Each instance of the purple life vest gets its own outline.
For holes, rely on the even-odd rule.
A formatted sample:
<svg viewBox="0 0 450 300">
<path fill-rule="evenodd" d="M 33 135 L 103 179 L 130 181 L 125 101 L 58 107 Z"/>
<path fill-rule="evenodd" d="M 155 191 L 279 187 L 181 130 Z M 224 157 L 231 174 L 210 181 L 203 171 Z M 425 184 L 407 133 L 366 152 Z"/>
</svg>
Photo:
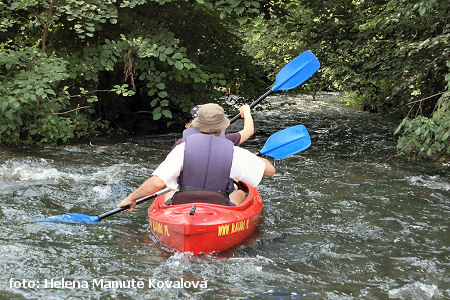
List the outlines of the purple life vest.
<svg viewBox="0 0 450 300">
<path fill-rule="evenodd" d="M 184 142 L 186 142 L 186 137 L 192 135 L 192 134 L 196 134 L 200 133 L 196 128 L 192 127 L 191 127 L 189 128 L 188 128 L 183 131 L 182 140 Z M 225 131 L 222 131 L 220 135 L 220 137 L 224 138 L 225 136 Z"/>
<path fill-rule="evenodd" d="M 189 134 L 186 138 L 184 154 L 183 169 L 178 179 L 180 186 L 180 191 L 192 189 L 212 191 L 226 194 L 226 197 L 234 190 L 233 181 L 230 177 L 230 173 L 233 157 L 234 149 L 233 143 L 227 139 L 205 134 Z"/>
</svg>

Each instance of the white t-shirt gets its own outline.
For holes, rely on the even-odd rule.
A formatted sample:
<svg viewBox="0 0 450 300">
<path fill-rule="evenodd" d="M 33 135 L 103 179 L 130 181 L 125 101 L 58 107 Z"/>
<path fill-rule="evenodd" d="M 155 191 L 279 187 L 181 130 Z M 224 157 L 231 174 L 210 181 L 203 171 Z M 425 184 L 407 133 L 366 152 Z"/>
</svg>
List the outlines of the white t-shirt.
<svg viewBox="0 0 450 300">
<path fill-rule="evenodd" d="M 234 150 L 232 164 L 230 174 L 230 178 L 234 178 L 235 180 L 242 181 L 254 187 L 258 185 L 263 176 L 265 168 L 265 163 L 255 155 L 249 151 L 240 147 L 234 146 Z M 182 143 L 177 146 L 168 154 L 166 158 L 151 175 L 157 176 L 163 180 L 167 187 L 175 190 L 178 186 L 177 178 L 178 178 L 183 167 L 184 153 L 185 143 Z"/>
</svg>

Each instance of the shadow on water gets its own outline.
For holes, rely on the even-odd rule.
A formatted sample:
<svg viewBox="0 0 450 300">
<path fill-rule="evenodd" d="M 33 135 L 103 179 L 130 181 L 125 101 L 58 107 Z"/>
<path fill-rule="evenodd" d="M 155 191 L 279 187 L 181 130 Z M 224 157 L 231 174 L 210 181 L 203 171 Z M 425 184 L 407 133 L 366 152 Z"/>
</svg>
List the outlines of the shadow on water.
<svg viewBox="0 0 450 300">
<path fill-rule="evenodd" d="M 259 150 L 270 135 L 284 128 L 299 124 L 307 125 L 313 144 L 308 150 L 287 159 L 274 161 L 278 172 L 273 178 L 264 180 L 258 188 L 264 200 L 263 221 L 255 234 L 242 244 L 223 253 L 195 257 L 187 253 L 177 253 L 161 246 L 149 235 L 146 205 L 139 206 L 133 214 L 122 213 L 95 224 L 58 224 L 36 223 L 34 219 L 71 212 L 95 215 L 113 209 L 119 201 L 151 174 L 170 149 L 178 134 L 134 138 L 119 142 L 42 148 L 0 148 L 0 249 L 1 253 L 0 298 L 11 299 L 112 299 L 351 299 L 437 299 L 450 297 L 448 278 L 448 252 L 450 241 L 448 231 L 450 187 L 448 167 L 429 162 L 411 163 L 395 157 L 394 122 L 366 113 L 341 107 L 336 94 L 322 94 L 314 101 L 307 97 L 292 97 L 284 95 L 270 98 L 271 108 L 254 111 L 256 134 L 244 146 L 252 152 Z M 132 280 L 145 282 L 145 288 L 93 287 L 93 280 L 124 282 Z M 207 281 L 207 288 L 185 287 L 181 288 L 155 287 L 151 283 L 181 280 L 193 282 Z M 87 288 L 49 288 L 45 281 L 62 279 L 90 283 Z M 22 280 L 41 283 L 39 287 L 21 286 L 16 288 L 10 284 L 24 285 Z M 232 125 L 231 131 L 238 130 L 242 125 L 239 121 Z"/>
</svg>

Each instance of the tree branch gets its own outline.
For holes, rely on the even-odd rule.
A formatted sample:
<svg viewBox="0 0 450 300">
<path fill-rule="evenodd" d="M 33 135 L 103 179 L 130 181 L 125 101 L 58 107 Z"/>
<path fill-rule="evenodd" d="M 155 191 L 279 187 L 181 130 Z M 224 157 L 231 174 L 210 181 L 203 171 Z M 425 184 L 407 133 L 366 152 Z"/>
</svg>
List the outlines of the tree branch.
<svg viewBox="0 0 450 300">
<path fill-rule="evenodd" d="M 56 113 L 52 113 L 55 115 L 62 115 L 67 114 L 71 112 L 72 112 L 86 108 L 92 107 L 88 105 L 89 106 L 84 106 L 73 109 L 68 111 Z"/>
<path fill-rule="evenodd" d="M 41 49 L 42 53 L 46 52 L 45 51 L 46 38 L 49 26 L 50 21 L 52 16 L 52 12 L 54 4 L 54 0 L 50 0 L 50 6 L 48 11 L 46 24 L 43 33 Z"/>
<path fill-rule="evenodd" d="M 446 92 L 442 92 L 429 96 L 428 97 L 413 101 L 406 104 L 408 106 L 414 104 L 418 102 L 421 102 L 434 97 L 445 93 Z"/>
</svg>

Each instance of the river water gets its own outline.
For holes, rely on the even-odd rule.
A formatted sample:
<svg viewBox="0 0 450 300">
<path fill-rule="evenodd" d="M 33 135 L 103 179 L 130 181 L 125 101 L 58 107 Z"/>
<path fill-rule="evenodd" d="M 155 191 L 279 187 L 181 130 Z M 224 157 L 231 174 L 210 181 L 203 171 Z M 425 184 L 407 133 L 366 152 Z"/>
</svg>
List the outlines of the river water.
<svg viewBox="0 0 450 300">
<path fill-rule="evenodd" d="M 305 124 L 311 134 L 312 145 L 308 150 L 286 159 L 274 162 L 278 173 L 271 179 L 264 179 L 258 188 L 264 200 L 264 219 L 255 234 L 243 244 L 219 255 L 202 255 L 197 257 L 165 249 L 152 239 L 148 227 L 146 203 L 137 208 L 133 214 L 118 214 L 95 224 L 61 224 L 36 222 L 36 219 L 70 212 L 94 215 L 113 209 L 120 200 L 144 181 L 165 157 L 178 134 L 150 136 L 115 142 L 41 148 L 0 148 L 0 299 L 9 299 L 237 299 L 442 299 L 450 297 L 449 262 L 450 236 L 448 232 L 450 187 L 448 166 L 429 162 L 411 163 L 395 156 L 395 139 L 392 134 L 396 124 L 373 115 L 343 107 L 338 103 L 336 94 L 322 94 L 315 100 L 305 97 L 276 96 L 265 101 L 272 106 L 253 113 L 257 132 L 244 146 L 251 151 L 259 150 L 271 133 L 293 125 Z M 242 123 L 238 121 L 230 129 L 238 131 Z"/>
</svg>

